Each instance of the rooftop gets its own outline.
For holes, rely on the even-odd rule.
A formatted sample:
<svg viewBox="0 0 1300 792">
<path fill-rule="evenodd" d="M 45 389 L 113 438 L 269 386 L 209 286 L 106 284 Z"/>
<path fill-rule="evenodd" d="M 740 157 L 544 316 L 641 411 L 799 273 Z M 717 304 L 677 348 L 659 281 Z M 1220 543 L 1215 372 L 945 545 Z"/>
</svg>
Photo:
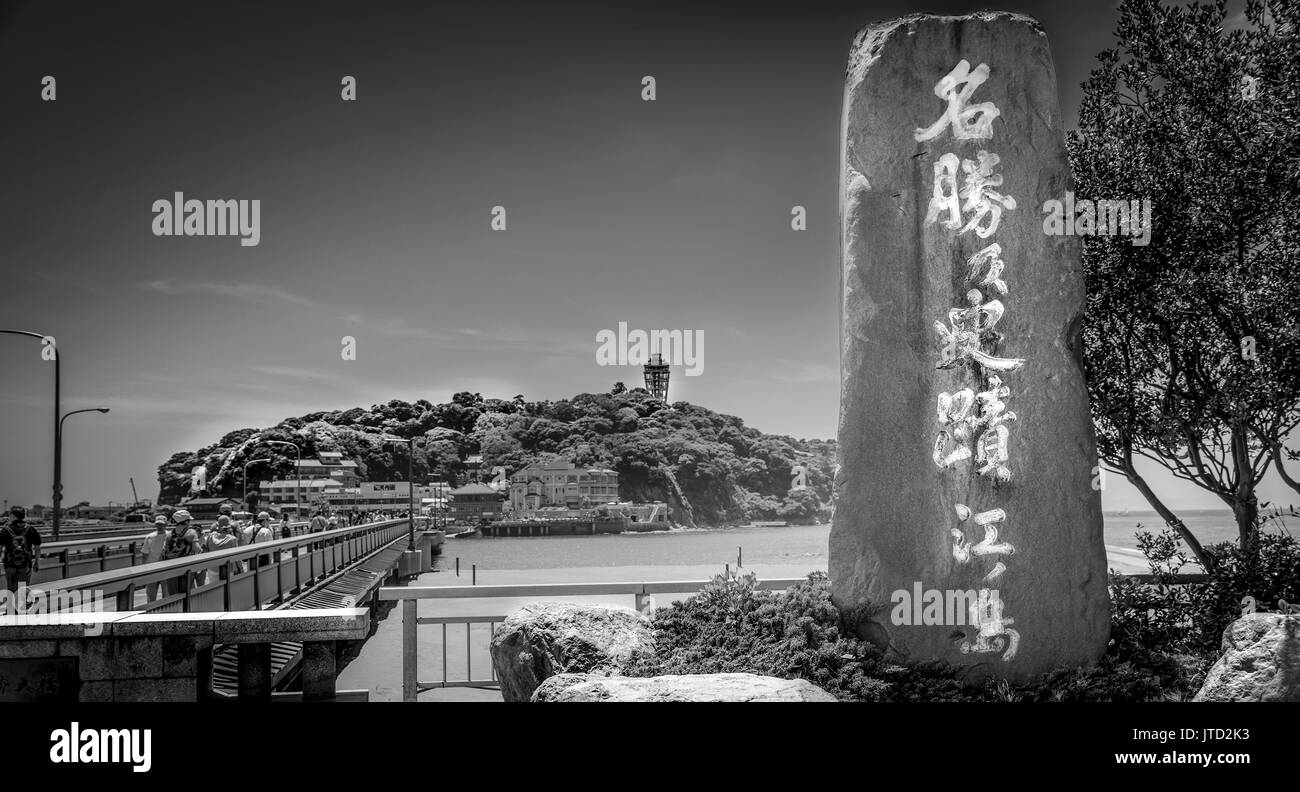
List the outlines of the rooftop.
<svg viewBox="0 0 1300 792">
<path fill-rule="evenodd" d="M 498 490 L 486 485 L 479 483 L 470 483 L 459 488 L 450 490 L 449 494 L 453 496 L 461 495 L 482 494 L 490 494 L 494 495 L 499 494 Z"/>
</svg>

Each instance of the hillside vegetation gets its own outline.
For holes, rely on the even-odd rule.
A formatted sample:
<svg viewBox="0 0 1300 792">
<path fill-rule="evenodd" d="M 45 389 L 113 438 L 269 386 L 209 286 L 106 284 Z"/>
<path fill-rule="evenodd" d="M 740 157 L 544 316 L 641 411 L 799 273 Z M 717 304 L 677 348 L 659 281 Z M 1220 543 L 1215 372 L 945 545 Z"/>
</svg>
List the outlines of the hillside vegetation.
<svg viewBox="0 0 1300 792">
<path fill-rule="evenodd" d="M 250 491 L 257 488 L 257 481 L 292 473 L 293 450 L 260 442 L 266 440 L 286 440 L 300 444 L 304 460 L 322 451 L 337 451 L 358 463 L 363 479 L 397 481 L 406 479 L 408 446 L 381 442 L 382 434 L 417 439 L 412 476 L 418 483 L 435 474 L 460 485 L 469 479 L 464 460 L 468 455 L 482 454 L 482 476 L 488 480 L 493 466 L 504 466 L 510 472 L 553 455 L 586 466 L 609 467 L 619 472 L 620 499 L 669 501 L 679 523 L 710 526 L 772 519 L 804 524 L 828 520 L 835 451 L 834 440 L 803 440 L 761 433 L 738 418 L 685 402 L 663 405 L 642 389 L 625 390 L 619 383 L 607 394 L 588 393 L 557 401 L 528 402 L 520 395 L 509 401 L 463 392 L 447 403 L 391 401 L 385 404 L 287 418 L 269 429 L 239 429 L 198 450 L 177 452 L 159 468 L 160 503 L 174 503 L 189 493 L 191 469 L 201 464 L 206 468 L 209 494 L 240 497 L 244 463 L 264 457 L 273 461 L 249 467 Z M 807 489 L 792 491 L 792 467 L 805 465 Z"/>
</svg>

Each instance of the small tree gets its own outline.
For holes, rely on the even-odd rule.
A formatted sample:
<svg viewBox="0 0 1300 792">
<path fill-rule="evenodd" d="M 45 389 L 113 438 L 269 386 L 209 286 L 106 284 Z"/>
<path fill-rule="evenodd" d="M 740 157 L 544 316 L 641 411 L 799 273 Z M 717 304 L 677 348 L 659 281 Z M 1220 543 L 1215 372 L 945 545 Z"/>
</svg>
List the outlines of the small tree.
<svg viewBox="0 0 1300 792">
<path fill-rule="evenodd" d="M 1232 29 L 1224 1 L 1167 8 L 1156 0 L 1125 0 L 1119 10 L 1116 50 L 1104 51 L 1084 88 L 1078 131 L 1069 135 L 1069 151 L 1080 197 L 1094 199 L 1150 199 L 1153 209 L 1150 245 L 1138 246 L 1125 236 L 1085 238 L 1084 265 L 1088 293 L 1084 348 L 1098 447 L 1103 460 L 1132 482 L 1208 568 L 1211 563 L 1195 537 L 1134 468 L 1138 456 L 1157 461 L 1177 477 L 1212 492 L 1233 510 L 1243 551 L 1253 547 L 1259 524 L 1257 486 L 1271 465 L 1299 493 L 1300 485 L 1283 467 L 1298 456 L 1283 446 L 1300 420 L 1300 286 L 1296 265 L 1300 244 L 1300 70 L 1299 5 L 1293 2 L 1248 1 L 1242 26 Z"/>
</svg>

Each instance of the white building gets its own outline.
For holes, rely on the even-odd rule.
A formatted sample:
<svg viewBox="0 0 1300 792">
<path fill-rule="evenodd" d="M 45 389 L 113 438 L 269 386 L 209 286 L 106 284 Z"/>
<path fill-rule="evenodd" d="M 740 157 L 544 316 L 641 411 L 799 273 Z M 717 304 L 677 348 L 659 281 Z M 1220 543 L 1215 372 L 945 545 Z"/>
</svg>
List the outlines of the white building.
<svg viewBox="0 0 1300 792">
<path fill-rule="evenodd" d="M 325 500 L 332 511 L 359 511 L 384 510 L 393 511 L 404 510 L 409 506 L 410 484 L 404 481 L 388 482 L 360 482 L 356 487 L 345 487 L 332 480 L 303 480 L 300 492 L 303 513 L 314 509 L 319 501 Z M 296 481 L 291 480 L 261 481 L 261 492 L 268 503 L 278 506 L 295 504 Z M 425 485 L 416 485 L 414 495 L 417 508 L 427 499 L 440 498 L 446 494 L 446 486 L 438 482 Z"/>
<path fill-rule="evenodd" d="M 618 501 L 618 473 L 613 470 L 598 468 L 579 468 L 572 461 L 554 460 L 535 464 L 520 470 L 510 476 L 509 498 L 511 510 L 517 513 L 532 511 L 549 506 L 573 508 L 585 508 Z"/>
</svg>

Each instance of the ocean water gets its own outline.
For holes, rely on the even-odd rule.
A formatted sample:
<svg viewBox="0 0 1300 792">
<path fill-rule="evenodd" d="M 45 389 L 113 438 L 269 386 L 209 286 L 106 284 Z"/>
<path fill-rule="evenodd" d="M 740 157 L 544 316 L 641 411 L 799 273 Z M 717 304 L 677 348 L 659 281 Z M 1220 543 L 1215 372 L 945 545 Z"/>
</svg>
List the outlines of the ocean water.
<svg viewBox="0 0 1300 792">
<path fill-rule="evenodd" d="M 799 576 L 813 570 L 826 570 L 830 525 L 811 526 L 752 527 L 588 536 L 450 539 L 446 542 L 440 568 L 454 567 L 454 559 L 459 556 L 463 578 L 476 563 L 479 584 L 533 582 L 534 570 L 580 570 L 598 577 L 573 579 L 615 580 L 596 570 L 616 569 L 623 573 L 653 568 L 722 570 L 724 565 L 742 560 L 746 567 L 765 570 L 770 576 Z M 1159 531 L 1164 525 L 1155 512 L 1105 513 L 1104 540 L 1109 547 L 1136 550 L 1138 530 Z M 1235 540 L 1237 535 L 1230 511 L 1190 511 L 1179 515 L 1204 545 Z"/>
</svg>

